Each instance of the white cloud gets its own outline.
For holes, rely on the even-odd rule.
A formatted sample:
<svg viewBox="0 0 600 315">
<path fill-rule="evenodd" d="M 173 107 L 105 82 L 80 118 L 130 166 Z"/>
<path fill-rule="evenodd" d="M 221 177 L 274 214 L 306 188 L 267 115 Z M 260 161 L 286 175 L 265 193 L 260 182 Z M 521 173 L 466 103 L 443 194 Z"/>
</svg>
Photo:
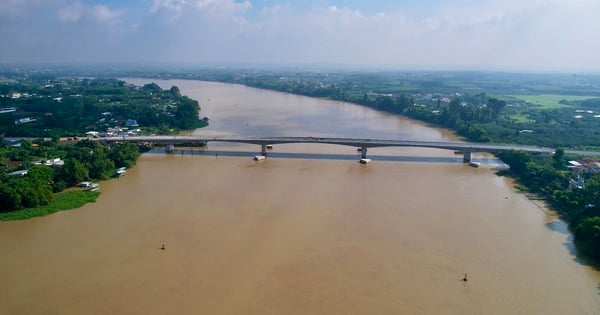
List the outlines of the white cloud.
<svg viewBox="0 0 600 315">
<path fill-rule="evenodd" d="M 64 0 L 0 0 L 0 18 L 25 18 L 30 16 L 38 12 L 38 10 L 49 7 L 53 7 Z M 2 24 L 1 20 L 0 24 Z"/>
<path fill-rule="evenodd" d="M 123 13 L 120 11 L 114 11 L 110 10 L 107 6 L 97 4 L 99 5 L 94 5 L 90 10 L 91 15 L 99 22 L 104 23 L 112 23 L 114 22 L 121 17 Z"/>
<path fill-rule="evenodd" d="M 150 13 L 154 13 L 162 9 L 164 9 L 175 12 L 178 14 L 181 14 L 183 7 L 186 3 L 186 1 L 184 0 L 154 0 L 153 3 L 150 8 Z"/>
<path fill-rule="evenodd" d="M 204 14 L 208 17 L 215 18 L 227 18 L 238 19 L 240 15 L 251 9 L 252 5 L 250 1 L 237 2 L 234 0 L 155 0 L 150 8 L 150 13 L 156 13 L 160 11 L 165 11 L 171 14 L 171 18 L 174 19 L 179 18 L 187 8 L 193 8 L 197 12 Z"/>
<path fill-rule="evenodd" d="M 44 51 L 44 43 L 61 37 L 59 32 L 67 32 L 69 40 L 89 43 L 87 49 L 65 45 L 71 54 L 81 54 L 81 60 L 95 56 L 89 52 L 96 46 L 109 47 L 118 42 L 122 59 L 206 62 L 302 62 L 395 65 L 441 65 L 463 67 L 516 68 L 520 67 L 541 68 L 583 68 L 591 65 L 600 71 L 600 43 L 594 40 L 600 23 L 594 14 L 600 11 L 600 0 L 457 0 L 419 10 L 415 7 L 403 10 L 384 10 L 373 1 L 374 10 L 349 6 L 332 5 L 332 1 L 316 1 L 309 7 L 295 3 L 255 8 L 249 0 L 146 0 L 147 8 L 125 3 L 120 7 L 109 6 L 102 0 L 6 0 L 0 0 L 0 36 L 16 39 L 12 46 L 0 50 L 0 58 L 8 60 L 20 57 L 19 51 Z M 47 49 L 57 51 L 55 55 L 61 57 L 61 46 L 55 45 Z M 41 49 L 33 49 L 38 41 Z M 102 58 L 118 58 L 114 54 Z"/>
<path fill-rule="evenodd" d="M 79 3 L 75 3 L 71 5 L 63 8 L 58 11 L 58 15 L 59 19 L 63 22 L 71 23 L 72 22 L 76 22 L 80 20 L 83 13 L 83 6 Z"/>
<path fill-rule="evenodd" d="M 195 6 L 198 10 L 203 11 L 209 12 L 216 15 L 220 16 L 232 14 L 237 14 L 249 10 L 252 6 L 251 2 L 247 1 L 239 2 L 234 1 L 236 0 L 196 0 Z"/>
<path fill-rule="evenodd" d="M 92 6 L 88 6 L 84 5 L 79 2 L 74 2 L 58 10 L 58 16 L 59 20 L 66 23 L 85 22 L 90 22 L 107 25 L 114 25 L 118 23 L 120 18 L 123 16 L 123 12 L 109 9 L 106 5 L 97 4 Z"/>
</svg>

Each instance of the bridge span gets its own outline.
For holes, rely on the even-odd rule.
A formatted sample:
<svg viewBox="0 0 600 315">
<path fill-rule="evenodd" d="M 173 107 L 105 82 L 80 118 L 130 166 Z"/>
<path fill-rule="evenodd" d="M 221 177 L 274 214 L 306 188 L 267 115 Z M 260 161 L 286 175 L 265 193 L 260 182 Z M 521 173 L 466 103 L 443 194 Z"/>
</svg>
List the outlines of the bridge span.
<svg viewBox="0 0 600 315">
<path fill-rule="evenodd" d="M 520 145 L 459 142 L 422 141 L 414 140 L 372 139 L 340 138 L 316 137 L 261 137 L 239 136 L 228 137 L 215 136 L 211 137 L 205 136 L 128 136 L 124 137 L 109 137 L 92 139 L 107 145 L 119 142 L 146 143 L 157 145 L 164 145 L 167 152 L 172 152 L 176 145 L 194 144 L 195 145 L 205 145 L 209 142 L 231 142 L 261 145 L 261 155 L 267 156 L 267 146 L 275 144 L 304 143 L 316 143 L 342 145 L 361 148 L 361 158 L 366 158 L 368 148 L 381 147 L 414 147 L 444 149 L 462 152 L 464 154 L 463 158 L 463 162 L 468 163 L 471 161 L 471 154 L 475 152 L 485 152 L 494 153 L 511 150 L 518 150 L 533 153 L 539 153 L 552 154 L 555 150 L 555 148 Z M 565 150 L 566 153 L 588 155 L 600 155 L 600 152 L 592 151 L 583 151 Z"/>
</svg>

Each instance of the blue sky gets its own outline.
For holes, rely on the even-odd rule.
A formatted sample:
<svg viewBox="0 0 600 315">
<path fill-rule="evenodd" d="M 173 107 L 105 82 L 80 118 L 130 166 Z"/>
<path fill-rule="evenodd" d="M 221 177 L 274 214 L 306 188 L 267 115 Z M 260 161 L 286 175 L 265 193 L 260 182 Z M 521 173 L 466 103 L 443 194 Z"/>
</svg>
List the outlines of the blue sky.
<svg viewBox="0 0 600 315">
<path fill-rule="evenodd" d="M 208 65 L 280 65 L 321 64 L 402 69 L 465 69 L 588 72 L 600 72 L 600 44 L 595 33 L 600 29 L 600 20 L 595 16 L 600 10 L 599 0 L 412 0 L 398 1 L 318 0 L 296 1 L 266 0 L 143 0 L 131 1 L 109 0 L 0 0 L 0 62 L 149 62 L 172 63 L 181 62 Z"/>
</svg>

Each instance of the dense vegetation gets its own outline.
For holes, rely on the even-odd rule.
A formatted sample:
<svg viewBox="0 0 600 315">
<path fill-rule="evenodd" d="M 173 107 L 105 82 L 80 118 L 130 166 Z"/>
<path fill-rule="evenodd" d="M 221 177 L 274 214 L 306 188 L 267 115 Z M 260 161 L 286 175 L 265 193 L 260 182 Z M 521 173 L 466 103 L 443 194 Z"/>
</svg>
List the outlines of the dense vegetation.
<svg viewBox="0 0 600 315">
<path fill-rule="evenodd" d="M 60 145 L 54 141 L 23 141 L 21 147 L 6 147 L 0 148 L 0 160 L 6 165 L 9 160 L 16 159 L 22 162 L 21 168 L 26 169 L 28 174 L 22 175 L 8 175 L 9 167 L 0 167 L 0 212 L 7 212 L 29 208 L 34 208 L 50 204 L 55 198 L 55 193 L 84 181 L 95 180 L 104 180 L 114 176 L 118 167 L 129 167 L 135 164 L 140 152 L 137 145 L 129 143 L 117 144 L 108 148 L 88 140 L 82 140 L 74 144 Z M 59 158 L 64 161 L 64 166 L 51 166 L 34 162 L 52 160 Z"/>
<path fill-rule="evenodd" d="M 157 85 L 153 83 L 138 87 L 113 79 L 49 78 L 45 76 L 16 77 L 0 83 L 0 108 L 14 108 L 16 112 L 0 114 L 0 134 L 7 136 L 34 137 L 69 136 L 81 136 L 87 131 L 105 131 L 109 128 L 117 128 L 123 131 L 139 128 L 157 133 L 167 133 L 182 129 L 192 129 L 205 126 L 208 121 L 198 119 L 200 108 L 198 102 L 182 95 L 179 89 L 175 86 L 168 90 L 163 90 Z"/>
<path fill-rule="evenodd" d="M 101 193 L 98 191 L 90 191 L 75 190 L 56 194 L 51 202 L 45 205 L 8 212 L 0 212 L 0 220 L 4 221 L 29 219 L 29 218 L 47 215 L 56 212 L 78 208 L 89 202 L 94 202 Z"/>
</svg>

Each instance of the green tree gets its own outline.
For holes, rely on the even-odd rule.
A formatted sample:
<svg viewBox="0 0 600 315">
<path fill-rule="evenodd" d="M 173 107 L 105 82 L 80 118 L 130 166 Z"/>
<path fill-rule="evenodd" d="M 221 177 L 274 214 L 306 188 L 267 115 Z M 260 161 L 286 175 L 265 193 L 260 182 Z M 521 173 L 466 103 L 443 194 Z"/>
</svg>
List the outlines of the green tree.
<svg viewBox="0 0 600 315">
<path fill-rule="evenodd" d="M 197 101 L 190 99 L 186 97 L 182 97 L 179 104 L 177 105 L 177 109 L 175 113 L 175 120 L 178 126 L 183 129 L 193 129 L 198 125 L 199 121 L 198 119 L 199 105 Z"/>
<path fill-rule="evenodd" d="M 89 173 L 87 169 L 84 164 L 73 158 L 68 158 L 65 162 L 60 172 L 60 177 L 59 175 L 60 180 L 65 182 L 71 185 L 75 185 L 81 182 L 89 179 Z"/>
<path fill-rule="evenodd" d="M 176 86 L 172 86 L 170 90 L 171 95 L 176 99 L 180 99 L 182 96 L 180 89 Z"/>
<path fill-rule="evenodd" d="M 22 208 L 21 195 L 19 194 L 14 186 L 7 182 L 5 183 L 0 183 L 0 212 L 7 212 L 15 210 Z"/>
<path fill-rule="evenodd" d="M 121 144 L 117 144 L 110 149 L 108 153 L 108 157 L 114 162 L 115 167 L 125 167 L 129 168 L 135 164 L 140 154 L 139 148 L 136 144 L 128 143 Z"/>
<path fill-rule="evenodd" d="M 565 154 L 564 149 L 562 149 L 558 148 L 560 149 L 556 149 L 552 157 L 553 161 L 553 164 L 554 168 L 559 169 L 564 169 L 565 167 Z"/>
<path fill-rule="evenodd" d="M 576 240 L 577 239 L 581 249 L 587 254 L 596 257 L 600 257 L 600 219 L 599 215 L 594 217 L 589 217 L 585 218 L 576 226 L 575 231 Z"/>
<path fill-rule="evenodd" d="M 28 169 L 28 174 L 23 178 L 28 184 L 23 186 L 27 189 L 21 192 L 24 203 L 27 207 L 33 207 L 47 204 L 53 199 L 52 190 L 54 175 L 53 169 L 47 166 L 44 165 L 40 166 L 34 166 Z"/>
<path fill-rule="evenodd" d="M 506 163 L 510 166 L 510 170 L 514 173 L 518 175 L 524 174 L 527 169 L 527 164 L 530 160 L 530 155 L 523 151 L 512 150 L 510 151 L 505 151 L 499 154 L 499 157 Z"/>
<path fill-rule="evenodd" d="M 487 104 L 489 106 L 492 112 L 493 118 L 496 119 L 498 118 L 499 114 L 504 107 L 506 106 L 506 102 L 504 101 L 493 98 L 489 98 Z"/>
</svg>

